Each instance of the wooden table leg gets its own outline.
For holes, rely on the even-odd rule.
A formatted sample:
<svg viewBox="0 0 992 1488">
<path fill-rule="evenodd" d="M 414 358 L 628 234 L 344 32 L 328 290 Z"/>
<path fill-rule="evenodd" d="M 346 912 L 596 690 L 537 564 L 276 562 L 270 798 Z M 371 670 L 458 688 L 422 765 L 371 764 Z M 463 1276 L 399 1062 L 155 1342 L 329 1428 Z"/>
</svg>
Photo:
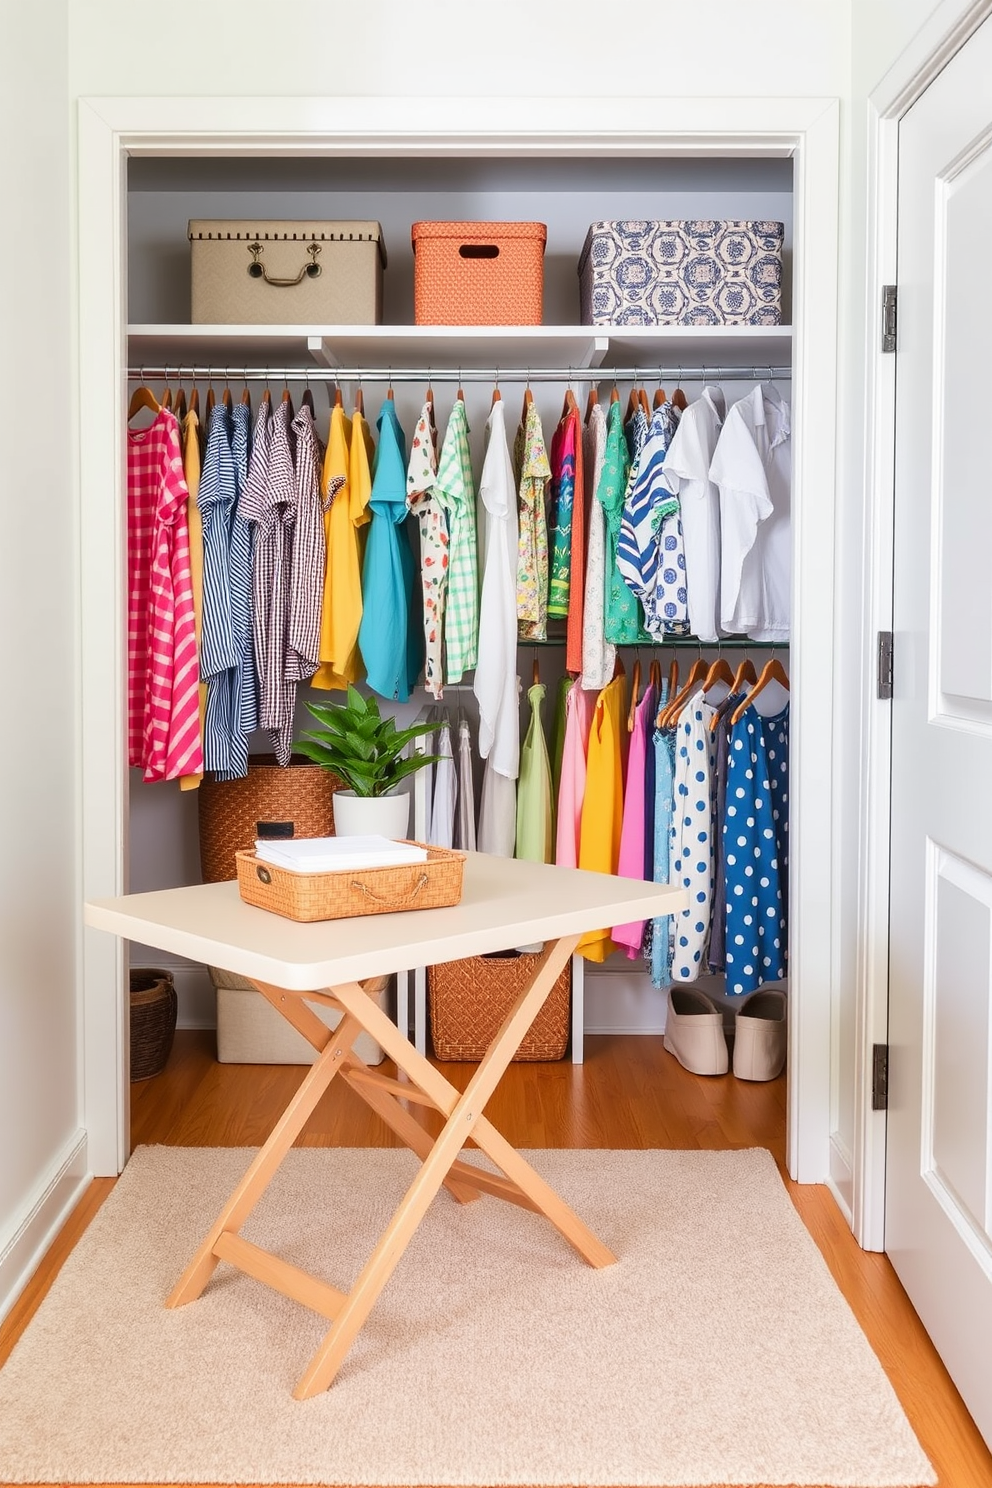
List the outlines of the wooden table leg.
<svg viewBox="0 0 992 1488">
<path fill-rule="evenodd" d="M 397 1062 L 433 1099 L 433 1092 L 424 1084 L 422 1062 L 436 1079 L 430 1079 L 448 1112 L 445 1125 L 351 1290 L 345 1302 L 293 1393 L 297 1399 L 306 1399 L 329 1387 L 363 1324 L 458 1155 L 481 1118 L 484 1107 L 571 954 L 578 936 L 548 943 L 529 986 L 518 997 L 464 1092 L 449 1106 L 448 1094 L 453 1088 L 403 1039 L 393 1040 Z M 605 1264 L 614 1257 L 521 1158 L 521 1170 L 530 1173 L 528 1195 L 580 1252 L 586 1255 L 591 1240 L 595 1249 L 592 1264 Z M 333 995 L 351 1011 L 357 985 L 333 988 Z M 377 1019 L 371 1018 L 368 1031 L 378 1037 Z"/>
<path fill-rule="evenodd" d="M 166 1307 L 175 1308 L 193 1300 L 201 1294 L 218 1262 L 215 1247 L 222 1233 L 238 1231 L 274 1176 L 280 1164 L 326 1089 L 341 1067 L 363 1025 L 358 1018 L 347 1015 L 331 1036 L 330 1030 L 324 1049 L 310 1069 L 264 1145 L 259 1151 L 166 1301 Z"/>
</svg>

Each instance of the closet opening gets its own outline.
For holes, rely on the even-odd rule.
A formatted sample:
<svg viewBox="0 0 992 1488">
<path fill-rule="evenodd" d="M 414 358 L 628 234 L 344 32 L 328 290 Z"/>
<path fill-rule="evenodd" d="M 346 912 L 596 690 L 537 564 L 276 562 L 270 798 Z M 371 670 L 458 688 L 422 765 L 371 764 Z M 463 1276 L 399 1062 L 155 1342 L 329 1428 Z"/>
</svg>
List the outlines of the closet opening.
<svg viewBox="0 0 992 1488">
<path fill-rule="evenodd" d="M 583 357 L 601 355 L 589 342 L 607 340 L 601 365 L 631 370 L 664 368 L 667 379 L 691 396 L 693 373 L 701 380 L 728 368 L 744 373 L 739 380 L 752 385 L 770 370 L 780 375 L 791 364 L 791 239 L 793 168 L 784 138 L 771 145 L 754 144 L 754 158 L 742 154 L 730 159 L 603 156 L 593 147 L 581 158 L 522 157 L 492 153 L 466 158 L 425 158 L 426 174 L 435 181 L 451 179 L 463 195 L 438 193 L 437 215 L 465 220 L 485 214 L 491 220 L 532 217 L 549 220 L 545 323 L 522 336 L 520 327 L 505 328 L 503 335 L 480 339 L 452 335 L 444 348 L 390 305 L 387 278 L 385 321 L 365 346 L 353 328 L 334 328 L 339 363 L 365 374 L 354 379 L 367 405 L 377 403 L 390 379 L 399 416 L 409 422 L 426 390 L 409 388 L 399 379 L 404 367 L 422 368 L 435 383 L 442 361 L 463 371 L 492 367 L 498 374 L 504 402 L 510 395 L 506 370 L 530 373 L 531 393 L 559 407 L 569 380 L 584 403 L 590 383 L 578 386 Z M 762 212 L 786 222 L 784 324 L 773 347 L 769 339 L 745 357 L 736 338 L 707 340 L 705 355 L 699 355 L 700 338 L 665 337 L 664 356 L 658 347 L 645 359 L 642 336 L 617 334 L 612 342 L 578 325 L 575 266 L 582 243 L 571 236 L 567 253 L 549 230 L 564 206 L 584 231 L 599 214 L 638 213 L 642 218 L 694 214 L 707 208 L 719 217 L 737 211 L 743 218 L 754 214 L 763 191 Z M 180 368 L 212 368 L 215 398 L 229 387 L 234 401 L 240 399 L 245 373 L 311 368 L 310 386 L 318 427 L 328 414 L 336 381 L 322 363 L 333 335 L 328 327 L 213 328 L 205 342 L 204 328 L 193 327 L 176 300 L 158 305 L 140 299 L 142 275 L 152 278 L 153 253 L 142 253 L 142 233 L 147 246 L 155 237 L 147 222 L 167 212 L 171 219 L 171 246 L 162 247 L 158 266 L 171 259 L 170 292 L 175 298 L 183 277 L 186 252 L 185 223 L 194 213 L 194 203 L 168 200 L 200 187 L 213 193 L 213 207 L 229 214 L 246 209 L 234 199 L 257 166 L 261 191 L 272 191 L 273 173 L 280 172 L 280 184 L 303 192 L 312 191 L 313 178 L 328 170 L 362 177 L 367 197 L 378 198 L 375 207 L 391 256 L 385 183 L 409 178 L 409 161 L 384 157 L 357 160 L 334 157 L 285 161 L 147 155 L 138 144 L 130 164 L 127 205 L 127 255 L 130 280 L 128 366 L 138 370 L 166 371 L 175 381 Z M 188 801 L 175 801 L 178 792 L 137 782 L 128 802 L 130 861 L 125 887 L 132 890 L 184 881 L 195 875 L 198 843 L 195 818 Z M 642 1052 L 655 1038 L 643 1022 L 644 1004 L 637 988 L 613 984 L 601 995 L 613 1028 L 597 1033 L 597 972 L 588 975 L 585 1002 L 587 1038 L 634 1040 Z M 473 461 L 493 388 L 462 379 L 473 433 Z M 197 1007 L 197 975 L 205 1002 L 211 996 L 199 968 L 184 968 L 179 978 L 190 977 L 181 993 L 187 1009 Z M 589 1067 L 572 1069 L 568 1064 L 542 1066 L 539 1073 L 550 1081 L 567 1076 L 577 1090 L 588 1080 Z M 538 658 L 540 680 L 554 685 L 556 638 L 550 635 Z M 315 203 L 312 196 L 302 205 L 309 216 L 318 205 L 323 215 L 336 218 L 346 210 L 343 195 L 328 203 Z M 569 372 L 553 392 L 533 374 L 543 366 Z M 599 183 L 619 178 L 627 198 L 608 200 Z M 524 645 L 519 656 L 519 672 L 525 680 L 532 675 L 534 658 Z M 697 172 L 711 198 L 704 205 L 701 192 L 694 201 L 688 184 Z M 651 657 L 627 657 L 626 674 L 629 681 L 638 659 L 646 676 Z M 281 217 L 290 210 L 287 200 L 271 201 L 265 207 Z M 555 274 L 554 258 L 568 261 L 568 280 Z M 555 295 L 564 295 L 566 281 L 572 302 L 566 315 Z M 720 659 L 713 648 L 695 648 L 708 663 Z M 375 367 L 377 354 L 382 383 L 374 385 L 366 374 Z M 554 200 L 546 185 L 550 174 L 562 185 Z M 726 195 L 733 180 L 743 184 L 735 203 Z M 227 177 L 237 188 L 226 197 L 217 184 Z M 162 190 L 152 189 L 154 171 L 163 170 Z M 159 825 L 163 828 L 157 846 L 144 850 Z M 650 378 L 644 392 L 650 400 L 658 390 Z M 611 387 L 605 383 L 596 390 L 601 399 L 609 397 Z M 271 376 L 273 397 L 284 389 Z M 619 390 L 624 397 L 630 390 L 618 376 Z M 413 214 L 406 212 L 403 231 L 408 231 Z M 180 1021 L 196 1023 L 195 1011 Z M 142 949 L 133 948 L 132 965 Z M 722 191 L 723 207 L 713 198 Z M 626 1034 L 632 1022 L 638 1033 Z M 755 661 L 764 661 L 757 646 Z M 772 379 L 785 384 L 784 374 Z"/>
</svg>

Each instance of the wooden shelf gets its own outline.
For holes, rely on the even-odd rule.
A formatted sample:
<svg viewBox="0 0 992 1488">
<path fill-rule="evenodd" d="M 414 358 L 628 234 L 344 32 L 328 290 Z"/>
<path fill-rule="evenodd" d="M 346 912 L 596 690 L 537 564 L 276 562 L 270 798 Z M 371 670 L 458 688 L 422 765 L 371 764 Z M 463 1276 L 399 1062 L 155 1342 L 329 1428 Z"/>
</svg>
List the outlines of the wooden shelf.
<svg viewBox="0 0 992 1488">
<path fill-rule="evenodd" d="M 792 327 L 732 326 L 594 327 L 582 326 L 534 326 L 530 327 L 146 325 L 128 327 L 128 354 L 130 367 L 193 366 L 229 367 L 232 373 L 239 369 L 285 366 L 364 367 L 400 370 L 406 367 L 518 368 L 619 366 L 716 367 L 782 366 L 791 364 Z"/>
</svg>

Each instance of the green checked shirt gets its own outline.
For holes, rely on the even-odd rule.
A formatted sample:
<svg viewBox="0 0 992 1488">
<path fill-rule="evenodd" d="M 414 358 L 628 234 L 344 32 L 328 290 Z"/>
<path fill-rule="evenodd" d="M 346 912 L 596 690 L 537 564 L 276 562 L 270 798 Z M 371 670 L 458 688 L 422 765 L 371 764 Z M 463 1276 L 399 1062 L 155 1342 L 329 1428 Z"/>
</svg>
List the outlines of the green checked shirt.
<svg viewBox="0 0 992 1488">
<path fill-rule="evenodd" d="M 465 671 L 475 667 L 477 658 L 479 597 L 475 491 L 471 467 L 468 424 L 464 400 L 457 398 L 451 411 L 440 456 L 434 490 L 434 496 L 447 515 L 449 541 L 447 594 L 444 621 L 444 635 L 447 661 L 446 682 L 454 684 L 461 680 Z"/>
</svg>

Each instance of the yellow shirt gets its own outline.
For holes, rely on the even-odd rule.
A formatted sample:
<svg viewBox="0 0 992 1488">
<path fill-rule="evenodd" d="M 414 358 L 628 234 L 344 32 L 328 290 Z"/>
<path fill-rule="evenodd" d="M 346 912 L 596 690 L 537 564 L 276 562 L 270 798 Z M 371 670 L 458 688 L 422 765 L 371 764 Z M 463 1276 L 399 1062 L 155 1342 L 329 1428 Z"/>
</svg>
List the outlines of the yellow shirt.
<svg viewBox="0 0 992 1488">
<path fill-rule="evenodd" d="M 340 405 L 332 409 L 322 482 L 325 501 L 330 493 L 330 505 L 324 515 L 327 555 L 321 620 L 320 665 L 310 684 L 321 689 L 343 688 L 359 679 L 361 663 L 357 642 L 363 609 L 361 585 L 361 530 L 369 520 L 367 508 L 371 492 L 370 458 L 372 445 L 367 423 L 359 412 L 350 420 Z"/>
<path fill-rule="evenodd" d="M 581 814 L 578 861 L 578 868 L 613 874 L 618 870 L 623 807 L 622 748 L 623 740 L 625 679 L 621 673 L 599 693 L 589 737 L 586 782 Z M 589 932 L 582 937 L 576 950 L 587 959 L 602 963 L 615 947 L 608 928 Z"/>
<path fill-rule="evenodd" d="M 181 431 L 184 476 L 189 493 L 188 512 L 188 528 L 196 645 L 198 657 L 200 653 L 203 604 L 203 554 L 202 521 L 197 501 L 202 461 L 200 441 L 200 425 L 197 413 L 190 408 L 182 422 Z M 201 737 L 203 732 L 207 690 L 206 683 L 200 681 L 199 686 L 199 710 Z M 180 790 L 197 789 L 202 779 L 202 774 L 193 774 L 180 777 Z"/>
</svg>

